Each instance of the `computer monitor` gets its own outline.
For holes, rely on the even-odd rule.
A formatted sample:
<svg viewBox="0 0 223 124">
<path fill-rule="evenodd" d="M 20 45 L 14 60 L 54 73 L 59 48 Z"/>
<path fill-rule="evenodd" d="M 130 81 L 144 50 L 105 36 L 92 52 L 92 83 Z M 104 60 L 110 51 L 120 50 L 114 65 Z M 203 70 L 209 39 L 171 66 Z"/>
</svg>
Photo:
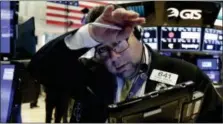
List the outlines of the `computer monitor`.
<svg viewBox="0 0 223 124">
<path fill-rule="evenodd" d="M 223 31 L 221 30 L 213 29 L 209 28 L 205 28 L 204 36 L 203 41 L 202 47 L 202 51 L 206 52 L 221 53 L 222 53 L 223 49 Z"/>
<path fill-rule="evenodd" d="M 35 35 L 35 20 L 33 16 L 32 18 L 31 18 L 22 24 L 19 25 L 18 30 L 18 39 L 16 41 L 16 50 L 15 59 L 30 59 L 36 52 L 37 37 Z"/>
<path fill-rule="evenodd" d="M 108 122 L 115 123 L 157 123 L 170 122 L 174 123 L 179 122 L 186 122 L 195 121 L 197 116 L 199 113 L 200 107 L 202 103 L 203 93 L 198 91 L 193 92 L 193 85 L 187 85 L 187 83 L 191 83 L 190 81 L 188 82 L 182 84 L 184 85 L 181 85 L 165 88 L 161 90 L 157 91 L 151 92 L 142 97 L 137 98 L 127 101 L 115 104 L 109 105 L 108 108 L 109 113 Z M 192 108 L 196 103 L 196 109 Z"/>
<path fill-rule="evenodd" d="M 219 70 L 219 59 L 217 58 L 204 58 L 202 59 L 197 59 L 197 66 L 202 70 Z"/>
<path fill-rule="evenodd" d="M 207 76 L 211 79 L 213 83 L 217 84 L 220 83 L 220 71 L 204 71 L 205 74 L 207 74 Z"/>
<path fill-rule="evenodd" d="M 15 85 L 13 80 L 14 78 L 15 65 L 9 64 L 0 64 L 1 74 L 1 92 L 1 119 L 0 123 L 5 123 L 9 122 L 10 117 L 13 104 L 15 89 Z"/>
<path fill-rule="evenodd" d="M 160 52 L 160 54 L 166 56 L 171 57 L 172 53 L 170 52 Z"/>
<path fill-rule="evenodd" d="M 14 46 L 16 37 L 16 33 L 17 17 L 16 13 L 17 9 L 16 8 L 17 4 L 16 1 L 0 1 L 0 11 L 1 15 L 0 26 L 1 29 L 0 30 L 1 35 L 0 38 L 0 54 L 1 58 L 4 57 L 12 57 L 14 53 Z"/>
<path fill-rule="evenodd" d="M 142 35 L 142 41 L 146 44 L 150 46 L 153 50 L 158 50 L 158 28 L 156 27 L 143 27 L 143 31 L 141 35 Z"/>
<path fill-rule="evenodd" d="M 200 51 L 201 39 L 201 30 L 203 30 L 199 27 L 161 27 L 161 35 L 160 50 L 163 51 L 189 51 L 187 52 L 196 51 L 196 52 Z"/>
<path fill-rule="evenodd" d="M 146 18 L 146 22 L 152 21 L 150 20 L 154 18 L 155 18 L 155 2 L 153 1 L 137 1 L 133 2 L 125 3 L 119 4 L 119 5 L 125 8 L 125 9 L 134 11 L 138 13 L 140 17 L 144 17 Z"/>
</svg>

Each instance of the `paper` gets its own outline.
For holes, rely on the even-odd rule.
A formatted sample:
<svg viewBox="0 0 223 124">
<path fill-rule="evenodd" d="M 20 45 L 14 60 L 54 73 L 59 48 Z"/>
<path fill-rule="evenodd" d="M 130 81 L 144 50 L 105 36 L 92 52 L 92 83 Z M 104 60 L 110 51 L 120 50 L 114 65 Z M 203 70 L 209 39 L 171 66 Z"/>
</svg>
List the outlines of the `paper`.
<svg viewBox="0 0 223 124">
<path fill-rule="evenodd" d="M 14 73 L 14 69 L 10 68 L 6 68 L 5 70 L 4 68 L 3 75 L 3 80 L 13 80 Z"/>
<path fill-rule="evenodd" d="M 150 80 L 152 80 L 162 83 L 168 84 L 173 86 L 176 85 L 178 77 L 178 75 L 173 73 L 168 72 L 160 70 L 154 69 L 152 72 L 151 76 L 150 74 Z"/>
<path fill-rule="evenodd" d="M 193 114 L 195 114 L 199 112 L 201 103 L 201 100 L 200 100 L 196 102 L 194 108 Z"/>
</svg>

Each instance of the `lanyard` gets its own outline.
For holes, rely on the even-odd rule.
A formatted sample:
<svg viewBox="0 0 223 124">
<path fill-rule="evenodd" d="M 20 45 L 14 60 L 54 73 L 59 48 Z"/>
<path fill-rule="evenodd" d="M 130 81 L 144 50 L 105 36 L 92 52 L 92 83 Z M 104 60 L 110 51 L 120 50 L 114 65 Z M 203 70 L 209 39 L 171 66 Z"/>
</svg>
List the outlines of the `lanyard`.
<svg viewBox="0 0 223 124">
<path fill-rule="evenodd" d="M 147 73 L 141 73 L 141 75 L 140 73 L 138 77 L 137 75 L 137 78 L 135 82 L 133 82 L 133 84 L 130 90 L 129 94 L 126 99 L 129 99 L 136 95 L 136 93 L 137 93 L 139 89 L 141 89 L 143 84 L 147 79 L 148 78 Z"/>
<path fill-rule="evenodd" d="M 129 99 L 136 95 L 137 92 L 141 89 L 143 84 L 147 81 L 148 75 L 147 77 L 148 71 L 147 69 L 146 72 L 140 72 L 140 73 L 137 77 L 135 81 L 134 81 L 129 93 L 129 94 L 126 99 Z M 145 63 L 149 66 L 151 62 L 151 54 L 149 54 L 146 48 L 146 46 L 142 46 L 145 48 L 145 55 L 144 53 L 145 59 Z"/>
</svg>

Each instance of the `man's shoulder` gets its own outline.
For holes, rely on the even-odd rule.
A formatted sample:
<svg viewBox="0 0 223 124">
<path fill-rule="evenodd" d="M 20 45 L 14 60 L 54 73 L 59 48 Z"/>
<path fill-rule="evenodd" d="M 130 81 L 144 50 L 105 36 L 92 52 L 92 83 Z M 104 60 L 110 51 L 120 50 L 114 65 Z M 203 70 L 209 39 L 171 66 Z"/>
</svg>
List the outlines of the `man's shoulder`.
<svg viewBox="0 0 223 124">
<path fill-rule="evenodd" d="M 197 66 L 193 64 L 183 60 L 175 58 L 168 57 L 160 55 L 160 56 L 157 57 L 156 67 L 153 68 L 158 68 L 156 69 L 171 73 L 178 75 L 178 81 L 176 82 L 180 83 L 191 80 L 192 81 L 197 81 L 197 76 L 201 74 L 203 74 Z"/>
<path fill-rule="evenodd" d="M 31 60 L 28 67 L 31 68 L 39 68 L 36 66 L 40 66 L 48 64 L 48 65 L 52 65 L 52 63 L 55 63 L 59 61 L 57 60 L 60 60 L 62 56 L 67 55 L 66 52 L 67 50 L 68 52 L 68 48 L 66 48 L 66 46 L 64 42 L 64 38 L 70 34 L 75 32 L 73 31 L 62 35 L 51 41 L 46 44 L 37 51 L 31 59 Z"/>
<path fill-rule="evenodd" d="M 64 43 L 64 39 L 68 36 L 74 34 L 75 34 L 76 30 L 73 31 L 69 32 L 68 32 L 54 39 L 46 44 L 36 52 L 38 53 L 44 51 L 46 52 L 51 50 L 52 49 L 53 49 L 60 46 L 61 48 L 62 44 L 66 45 Z"/>
<path fill-rule="evenodd" d="M 173 70 L 188 71 L 193 71 L 191 72 L 197 71 L 197 66 L 182 59 L 173 58 L 160 55 L 158 60 L 161 65 L 162 63 L 164 67 L 168 67 L 167 69 Z"/>
</svg>

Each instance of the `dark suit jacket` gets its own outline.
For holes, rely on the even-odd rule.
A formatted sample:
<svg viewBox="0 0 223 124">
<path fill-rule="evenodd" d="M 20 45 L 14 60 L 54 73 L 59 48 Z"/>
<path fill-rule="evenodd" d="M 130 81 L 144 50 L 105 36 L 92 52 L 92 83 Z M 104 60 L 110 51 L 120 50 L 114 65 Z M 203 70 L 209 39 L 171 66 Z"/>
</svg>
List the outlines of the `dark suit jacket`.
<svg viewBox="0 0 223 124">
<path fill-rule="evenodd" d="M 29 66 L 29 70 L 32 75 L 46 86 L 54 89 L 55 91 L 60 92 L 65 91 L 69 92 L 76 101 L 81 103 L 79 107 L 78 112 L 74 112 L 71 122 L 76 122 L 76 120 L 80 120 L 80 122 L 105 122 L 108 114 L 107 111 L 107 105 L 113 103 L 115 96 L 116 85 L 115 81 L 115 77 L 108 72 L 104 66 L 91 60 L 87 60 L 79 61 L 78 58 L 86 52 L 89 48 L 85 48 L 77 50 L 71 50 L 67 48 L 64 42 L 64 37 L 69 34 L 73 34 L 77 31 L 75 30 L 64 35 L 50 42 L 40 49 L 32 59 Z M 166 71 L 174 73 L 179 75 L 177 83 L 180 83 L 191 80 L 196 82 L 196 89 L 205 92 L 205 97 L 203 106 L 201 112 L 199 119 L 198 117 L 199 122 L 204 121 L 210 121 L 206 116 L 208 111 L 216 111 L 216 101 L 219 100 L 208 77 L 199 69 L 195 66 L 182 60 L 175 59 L 159 55 L 153 51 L 148 47 L 150 51 L 152 56 L 152 60 L 148 75 L 150 75 L 153 69 L 157 69 Z M 148 79 L 146 86 L 146 92 L 150 92 L 154 90 L 158 82 L 153 81 Z"/>
</svg>

